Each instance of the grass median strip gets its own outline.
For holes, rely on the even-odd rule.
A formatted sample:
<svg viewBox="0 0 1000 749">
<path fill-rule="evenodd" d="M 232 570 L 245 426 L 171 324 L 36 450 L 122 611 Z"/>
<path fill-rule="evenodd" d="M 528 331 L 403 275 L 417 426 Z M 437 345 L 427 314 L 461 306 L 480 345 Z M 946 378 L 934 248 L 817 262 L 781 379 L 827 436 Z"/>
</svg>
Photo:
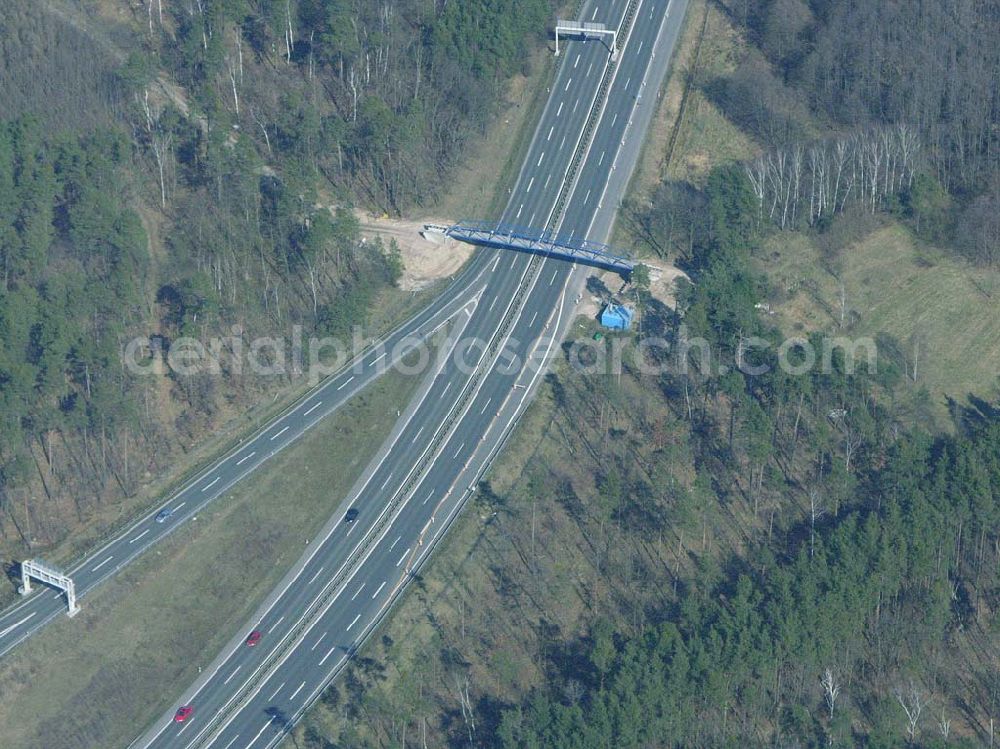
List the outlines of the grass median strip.
<svg viewBox="0 0 1000 749">
<path fill-rule="evenodd" d="M 308 540 L 321 528 L 390 431 L 398 410 L 408 402 L 420 379 L 391 372 L 276 457 L 272 463 L 200 514 L 197 518 L 88 597 L 75 620 L 60 620 L 0 662 L 0 731 L 5 749 L 21 749 L 126 746 L 139 730 L 158 716 L 213 658 L 297 558 Z"/>
</svg>

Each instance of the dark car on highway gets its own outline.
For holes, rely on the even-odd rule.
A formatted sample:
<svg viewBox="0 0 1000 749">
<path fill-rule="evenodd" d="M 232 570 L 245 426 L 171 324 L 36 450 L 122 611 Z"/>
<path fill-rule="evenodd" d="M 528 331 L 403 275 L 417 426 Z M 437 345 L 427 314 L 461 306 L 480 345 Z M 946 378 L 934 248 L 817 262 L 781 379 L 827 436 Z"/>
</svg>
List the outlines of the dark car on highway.
<svg viewBox="0 0 1000 749">
<path fill-rule="evenodd" d="M 156 515 L 155 519 L 157 523 L 162 523 L 169 518 L 174 514 L 175 510 L 171 508 L 164 508 Z"/>
<path fill-rule="evenodd" d="M 344 524 L 351 524 L 358 518 L 359 512 L 357 508 L 351 508 L 346 512 L 344 519 Z"/>
</svg>

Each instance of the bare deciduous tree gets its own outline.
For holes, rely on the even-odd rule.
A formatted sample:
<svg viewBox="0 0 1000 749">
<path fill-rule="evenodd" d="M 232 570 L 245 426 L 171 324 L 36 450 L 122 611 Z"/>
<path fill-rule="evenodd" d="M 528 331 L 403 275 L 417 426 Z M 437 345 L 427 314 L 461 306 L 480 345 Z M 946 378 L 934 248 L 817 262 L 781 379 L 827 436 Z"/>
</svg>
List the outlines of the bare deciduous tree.
<svg viewBox="0 0 1000 749">
<path fill-rule="evenodd" d="M 821 681 L 824 691 L 824 698 L 827 706 L 829 718 L 832 722 L 834 715 L 836 702 L 839 696 L 841 689 L 841 685 L 832 669 L 828 667 L 824 672 Z"/>
<path fill-rule="evenodd" d="M 172 133 L 164 133 L 160 123 L 160 111 L 150 102 L 148 89 L 145 89 L 141 100 L 136 94 L 136 100 L 144 114 L 144 138 L 153 153 L 158 169 L 159 181 L 161 196 L 161 207 L 166 207 L 166 185 L 165 170 L 167 166 L 167 159 L 173 138 Z"/>
<path fill-rule="evenodd" d="M 911 679 L 906 689 L 897 686 L 892 693 L 904 711 L 907 723 L 906 732 L 911 743 L 915 738 L 921 714 L 927 705 L 928 700 L 922 689 Z"/>
<path fill-rule="evenodd" d="M 455 684 L 461 707 L 463 717 L 469 736 L 470 747 L 474 744 L 474 738 L 476 729 L 474 712 L 469 693 L 470 685 L 470 681 L 467 675 L 463 677 L 456 674 L 455 679 Z"/>
<path fill-rule="evenodd" d="M 942 736 L 946 741 L 949 737 L 950 731 L 951 719 L 947 717 L 946 713 L 943 710 L 937 722 L 938 728 Z"/>
</svg>

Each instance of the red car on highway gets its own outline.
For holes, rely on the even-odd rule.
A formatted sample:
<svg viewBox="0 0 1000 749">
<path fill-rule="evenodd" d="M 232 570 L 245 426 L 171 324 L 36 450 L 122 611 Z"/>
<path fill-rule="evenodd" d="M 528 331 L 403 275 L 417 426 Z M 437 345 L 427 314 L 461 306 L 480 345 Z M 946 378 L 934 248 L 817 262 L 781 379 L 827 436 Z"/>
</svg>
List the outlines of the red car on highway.
<svg viewBox="0 0 1000 749">
<path fill-rule="evenodd" d="M 174 717 L 174 721 L 180 723 L 186 721 L 193 711 L 193 706 L 187 705 L 179 708 L 176 713 Z"/>
<path fill-rule="evenodd" d="M 251 632 L 246 641 L 246 645 L 249 647 L 255 646 L 260 640 L 262 636 L 261 632 L 259 630 L 255 630 Z"/>
</svg>

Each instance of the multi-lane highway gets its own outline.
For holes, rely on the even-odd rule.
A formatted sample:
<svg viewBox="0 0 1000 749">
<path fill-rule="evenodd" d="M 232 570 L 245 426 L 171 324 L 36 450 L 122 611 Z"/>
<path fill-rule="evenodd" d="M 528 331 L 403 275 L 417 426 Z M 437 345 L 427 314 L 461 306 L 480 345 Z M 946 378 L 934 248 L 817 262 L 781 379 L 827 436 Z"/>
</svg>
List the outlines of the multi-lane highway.
<svg viewBox="0 0 1000 749">
<path fill-rule="evenodd" d="M 355 358 L 338 373 L 326 381 L 252 437 L 244 440 L 224 457 L 199 474 L 166 502 L 120 532 L 66 572 L 74 579 L 78 599 L 82 597 L 199 512 L 207 504 L 217 498 L 346 402 L 398 361 L 409 348 L 425 340 L 445 323 L 460 320 L 463 312 L 485 288 L 488 257 L 476 256 L 453 281 L 439 299 Z M 0 657 L 57 616 L 67 611 L 65 595 L 38 584 L 29 596 L 0 614 Z M 169 517 L 156 520 L 165 509 Z"/>
<path fill-rule="evenodd" d="M 324 530 L 246 626 L 186 693 L 134 745 L 143 747 L 273 747 L 373 629 L 449 524 L 523 409 L 542 370 L 525 364 L 550 352 L 569 316 L 572 295 L 581 276 L 568 262 L 481 250 L 465 277 L 465 293 L 446 310 L 423 323 L 428 330 L 451 318 L 449 356 L 431 374 L 381 450 Z M 617 27 L 628 12 L 635 18 L 614 66 L 604 45 L 594 41 L 566 43 L 549 98 L 502 221 L 539 229 L 559 227 L 566 235 L 605 239 L 635 159 L 685 11 L 686 0 L 593 0 L 584 6 L 584 18 Z M 171 718 L 179 705 L 191 705 L 194 710 L 183 724 Z M 597 117 L 592 138 L 581 138 L 593 107 Z M 562 215 L 553 215 L 563 186 L 570 188 Z M 263 634 L 253 649 L 242 642 L 251 629 Z M 278 422 L 255 439 L 268 440 L 286 425 Z M 568 174 L 575 154 L 585 156 L 577 174 Z M 349 508 L 359 511 L 353 524 L 342 522 Z M 304 420 L 311 399 L 292 411 Z M 608 84 L 605 100 L 594 102 L 603 81 Z M 325 387 L 330 388 L 350 375 L 346 372 Z"/>
</svg>

